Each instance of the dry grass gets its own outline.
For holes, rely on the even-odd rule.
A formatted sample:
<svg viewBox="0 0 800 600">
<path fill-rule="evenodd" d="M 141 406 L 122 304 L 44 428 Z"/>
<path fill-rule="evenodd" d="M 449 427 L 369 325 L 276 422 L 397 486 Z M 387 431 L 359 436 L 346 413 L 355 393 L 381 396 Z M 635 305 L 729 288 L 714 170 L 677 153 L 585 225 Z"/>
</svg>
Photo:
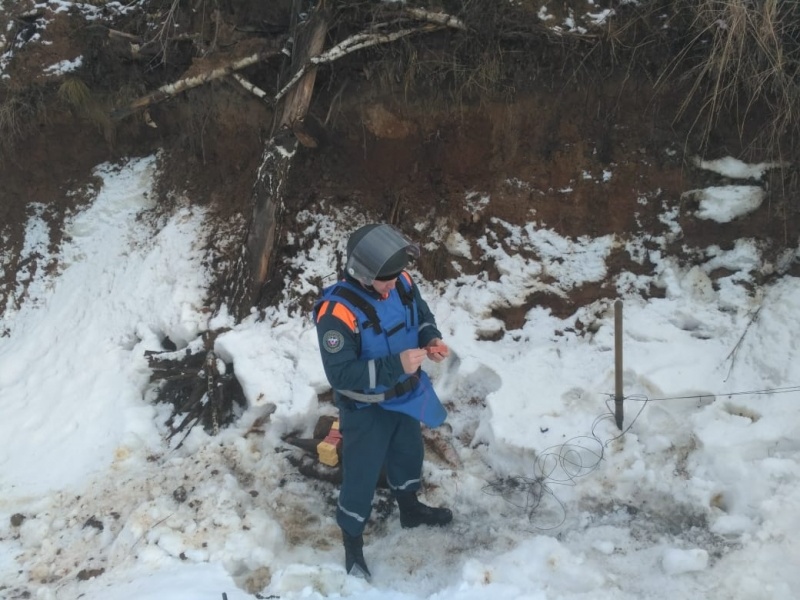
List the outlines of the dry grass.
<svg viewBox="0 0 800 600">
<path fill-rule="evenodd" d="M 46 113 L 43 99 L 40 90 L 31 88 L 17 93 L 9 94 L 0 104 L 0 162 L 13 155 L 18 141 L 24 137 L 37 118 L 42 118 Z"/>
<path fill-rule="evenodd" d="M 92 95 L 87 85 L 79 77 L 66 77 L 58 89 L 58 96 L 69 105 L 80 112 L 87 112 L 93 101 Z"/>
<path fill-rule="evenodd" d="M 13 140 L 18 139 L 23 132 L 24 128 L 23 105 L 17 97 L 11 97 L 0 105 L 0 139 L 8 139 Z"/>
<path fill-rule="evenodd" d="M 692 65 L 685 75 L 690 83 L 688 94 L 677 110 L 680 118 L 697 109 L 693 125 L 700 128 L 705 142 L 722 116 L 732 117 L 742 137 L 749 122 L 753 118 L 766 123 L 753 141 L 762 150 L 778 158 L 786 148 L 794 148 L 800 136 L 800 9 L 799 3 L 779 0 L 764 0 L 757 2 L 746 0 L 683 0 L 683 10 L 693 11 L 687 44 L 683 47 L 662 79 L 662 83 L 669 81 L 688 64 Z"/>
<path fill-rule="evenodd" d="M 99 128 L 103 133 L 107 141 L 111 142 L 113 138 L 113 127 L 109 111 L 92 93 L 88 86 L 78 76 L 65 77 L 58 89 L 58 97 L 70 107 L 76 115 L 83 117 Z"/>
</svg>

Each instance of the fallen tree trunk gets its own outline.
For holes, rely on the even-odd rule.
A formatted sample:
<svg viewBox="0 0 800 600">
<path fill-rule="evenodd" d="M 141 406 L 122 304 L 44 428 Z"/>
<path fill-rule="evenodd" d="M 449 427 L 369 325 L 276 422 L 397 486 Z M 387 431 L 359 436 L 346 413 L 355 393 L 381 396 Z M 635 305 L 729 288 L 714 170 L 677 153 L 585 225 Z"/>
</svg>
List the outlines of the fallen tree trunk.
<svg viewBox="0 0 800 600">
<path fill-rule="evenodd" d="M 294 124 L 304 118 L 309 108 L 317 73 L 317 69 L 315 65 L 312 69 L 305 69 L 301 78 L 294 77 L 292 81 L 296 83 L 287 94 L 282 115 L 278 123 L 278 129 L 286 127 L 292 128 Z M 319 12 L 315 12 L 309 21 L 306 30 L 308 34 L 300 52 L 294 54 L 292 64 L 292 71 L 299 71 L 301 66 L 308 64 L 316 56 L 322 52 L 328 27 L 328 14 Z"/>
<path fill-rule="evenodd" d="M 282 210 L 284 201 L 284 189 L 299 139 L 305 138 L 305 144 L 314 147 L 317 141 L 305 134 L 304 120 L 310 104 L 316 77 L 316 68 L 305 72 L 302 78 L 298 78 L 292 92 L 286 96 L 275 132 L 266 145 L 253 189 L 253 211 L 245 244 L 234 274 L 231 303 L 232 312 L 239 318 L 246 316 L 253 305 L 257 303 L 268 277 L 273 259 L 273 248 L 279 237 Z M 328 16 L 325 11 L 317 10 L 307 20 L 300 35 L 294 37 L 296 41 L 292 64 L 292 73 L 300 65 L 308 64 L 309 58 L 322 52 L 328 27 Z"/>
</svg>

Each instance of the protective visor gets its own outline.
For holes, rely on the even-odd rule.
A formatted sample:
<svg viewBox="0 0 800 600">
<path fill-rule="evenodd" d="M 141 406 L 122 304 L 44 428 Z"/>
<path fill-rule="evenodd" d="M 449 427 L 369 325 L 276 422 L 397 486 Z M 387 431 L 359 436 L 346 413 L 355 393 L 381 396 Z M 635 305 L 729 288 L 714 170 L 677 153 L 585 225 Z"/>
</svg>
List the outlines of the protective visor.
<svg viewBox="0 0 800 600">
<path fill-rule="evenodd" d="M 368 232 L 356 245 L 351 252 L 346 265 L 346 270 L 349 275 L 367 285 L 373 282 L 389 259 L 399 251 L 405 251 L 412 259 L 420 256 L 420 247 L 412 242 L 396 228 L 387 224 L 381 224 Z"/>
</svg>

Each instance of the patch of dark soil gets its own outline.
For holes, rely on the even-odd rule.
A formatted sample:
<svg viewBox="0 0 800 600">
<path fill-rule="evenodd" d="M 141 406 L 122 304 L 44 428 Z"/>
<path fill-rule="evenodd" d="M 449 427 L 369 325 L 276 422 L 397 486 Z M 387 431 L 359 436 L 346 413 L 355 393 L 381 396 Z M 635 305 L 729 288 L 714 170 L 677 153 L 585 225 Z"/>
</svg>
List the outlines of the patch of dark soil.
<svg viewBox="0 0 800 600">
<path fill-rule="evenodd" d="M 165 148 L 158 188 L 161 196 L 178 193 L 212 209 L 220 219 L 225 220 L 249 210 L 256 170 L 262 161 L 263 144 L 271 125 L 272 113 L 265 105 L 246 97 L 238 90 L 227 84 L 212 84 L 205 89 L 187 93 L 187 102 L 177 102 L 154 108 L 150 114 L 159 127 L 158 137 L 161 147 Z"/>
<path fill-rule="evenodd" d="M 525 323 L 528 312 L 535 307 L 545 308 L 554 316 L 562 320 L 571 317 L 580 308 L 602 299 L 615 299 L 618 295 L 611 276 L 601 281 L 580 285 L 562 294 L 543 291 L 537 291 L 527 296 L 522 304 L 516 306 L 496 307 L 492 310 L 492 316 L 503 321 L 505 330 L 508 331 L 521 328 Z M 651 274 L 653 265 L 646 261 L 644 265 L 634 261 L 625 249 L 615 248 L 605 260 L 609 273 L 629 272 L 635 274 Z M 664 291 L 651 286 L 648 295 L 658 297 L 663 296 Z"/>
<path fill-rule="evenodd" d="M 665 499 L 658 496 L 646 498 L 641 494 L 637 504 L 621 504 L 587 499 L 583 500 L 584 507 L 592 516 L 592 525 L 624 525 L 630 528 L 632 540 L 644 547 L 651 546 L 653 540 L 674 539 L 705 549 L 713 560 L 718 559 L 741 545 L 709 530 L 708 515 L 693 506 L 676 504 L 673 499 Z M 579 531 L 571 531 L 561 535 L 573 536 L 583 534 Z"/>
<path fill-rule="evenodd" d="M 96 578 L 104 574 L 105 570 L 104 568 L 97 568 L 95 569 L 83 569 L 78 572 L 76 576 L 78 580 L 85 581 L 91 579 Z"/>
<path fill-rule="evenodd" d="M 559 93 L 557 106 L 551 93 L 541 92 L 515 98 L 513 104 L 487 104 L 434 115 L 427 113 L 423 104 L 399 105 L 387 100 L 380 104 L 366 101 L 352 106 L 334 121 L 330 145 L 321 151 L 303 151 L 298 161 L 292 193 L 300 197 L 351 197 L 380 219 L 401 222 L 415 220 L 431 221 L 443 216 L 464 234 L 481 232 L 486 221 L 495 217 L 515 224 L 534 220 L 567 236 L 594 235 L 663 226 L 655 219 L 656 206 L 644 207 L 640 201 L 649 191 L 660 189 L 663 196 L 677 198 L 685 186 L 681 161 L 670 158 L 661 146 L 653 156 L 647 151 L 655 133 L 653 119 L 641 114 L 641 106 L 629 105 L 614 126 L 599 125 L 592 113 L 587 114 L 590 92 L 578 90 L 574 95 Z M 491 204 L 479 215 L 464 202 L 470 191 L 491 194 Z M 679 149 L 679 140 L 673 134 L 671 144 Z M 599 90 L 596 99 L 612 92 Z"/>
<path fill-rule="evenodd" d="M 513 103 L 485 103 L 432 114 L 420 103 L 406 104 L 366 97 L 341 104 L 330 124 L 329 144 L 318 150 L 301 149 L 288 188 L 292 204 L 306 208 L 321 199 L 341 199 L 359 206 L 374 219 L 393 222 L 402 227 L 420 226 L 431 231 L 445 222 L 472 241 L 497 228 L 490 224 L 500 222 L 516 226 L 532 223 L 573 238 L 611 234 L 625 235 L 648 231 L 658 237 L 667 227 L 659 218 L 666 204 L 678 203 L 688 183 L 681 151 L 681 140 L 656 114 L 646 112 L 651 95 L 620 94 L 617 81 L 593 91 L 583 90 L 518 94 Z M 521 305 L 495 309 L 508 330 L 520 327 L 529 308 L 543 305 L 559 316 L 568 316 L 584 303 L 616 294 L 604 281 L 571 290 L 564 296 L 536 292 Z M 456 276 L 455 261 L 466 274 L 484 270 L 490 279 L 500 277 L 491 263 L 454 257 L 443 248 L 419 259 L 417 266 L 427 278 L 435 280 Z M 626 252 L 615 252 L 609 259 L 609 279 L 622 268 L 640 274 L 649 273 L 653 265 L 634 262 Z M 477 207 L 468 201 L 471 194 L 491 198 L 485 206 Z M 287 226 L 292 222 L 290 205 Z"/>
</svg>

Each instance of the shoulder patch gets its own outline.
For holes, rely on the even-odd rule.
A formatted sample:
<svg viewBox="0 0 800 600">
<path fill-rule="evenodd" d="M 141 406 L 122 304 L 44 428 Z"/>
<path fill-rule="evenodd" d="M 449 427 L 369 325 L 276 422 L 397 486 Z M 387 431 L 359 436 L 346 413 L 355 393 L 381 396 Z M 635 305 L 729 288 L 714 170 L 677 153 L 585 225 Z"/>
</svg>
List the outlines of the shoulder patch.
<svg viewBox="0 0 800 600">
<path fill-rule="evenodd" d="M 341 332 L 334 330 L 329 330 L 323 334 L 323 345 L 325 350 L 330 353 L 335 353 L 340 351 L 344 345 L 344 337 Z"/>
</svg>

